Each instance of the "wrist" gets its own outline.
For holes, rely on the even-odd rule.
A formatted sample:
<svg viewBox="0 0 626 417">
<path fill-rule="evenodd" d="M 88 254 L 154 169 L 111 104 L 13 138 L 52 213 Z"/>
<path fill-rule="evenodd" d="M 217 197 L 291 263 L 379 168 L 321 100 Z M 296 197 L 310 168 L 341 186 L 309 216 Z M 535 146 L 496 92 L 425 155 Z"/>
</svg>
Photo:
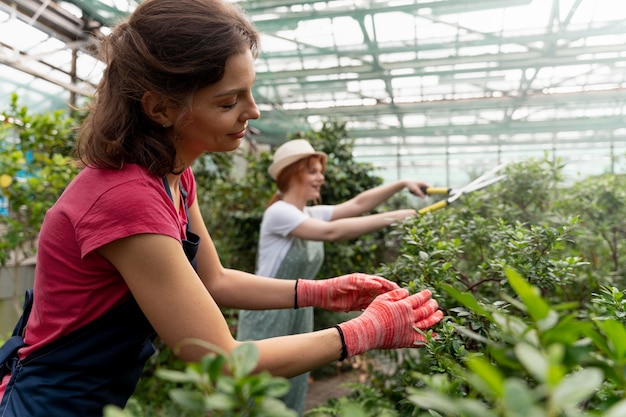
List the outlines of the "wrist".
<svg viewBox="0 0 626 417">
<path fill-rule="evenodd" d="M 295 288 L 294 303 L 294 309 L 298 309 L 299 308 L 298 301 L 298 286 L 300 279 L 296 279 L 295 285 L 294 290 Z"/>
<path fill-rule="evenodd" d="M 307 307 L 318 307 L 320 295 L 319 282 L 316 280 L 298 278 L 295 285 L 294 308 L 297 309 Z"/>
<path fill-rule="evenodd" d="M 341 323 L 336 326 L 340 330 L 340 334 L 342 343 L 342 358 L 343 356 L 343 349 L 345 345 L 345 358 L 359 355 L 376 347 L 376 332 L 372 323 L 366 318 L 365 319 L 364 313 L 358 317 Z"/>
<path fill-rule="evenodd" d="M 339 359 L 339 361 L 344 361 L 348 356 L 348 352 L 344 334 L 343 331 L 339 325 L 338 325 L 333 326 L 337 329 L 340 337 L 341 343 L 341 353 Z"/>
</svg>

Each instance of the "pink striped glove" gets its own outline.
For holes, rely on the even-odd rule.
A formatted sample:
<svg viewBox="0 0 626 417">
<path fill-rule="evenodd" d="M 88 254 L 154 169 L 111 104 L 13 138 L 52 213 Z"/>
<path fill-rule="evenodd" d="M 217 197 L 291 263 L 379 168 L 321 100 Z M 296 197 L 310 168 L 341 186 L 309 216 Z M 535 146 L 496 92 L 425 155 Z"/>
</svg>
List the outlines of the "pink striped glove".
<svg viewBox="0 0 626 417">
<path fill-rule="evenodd" d="M 313 306 L 337 312 L 357 311 L 364 309 L 379 295 L 398 288 L 397 284 L 382 277 L 360 273 L 354 273 L 334 278 L 319 280 L 311 280 L 301 279 L 297 280 L 296 287 L 295 308 Z"/>
<path fill-rule="evenodd" d="M 378 296 L 360 316 L 336 326 L 340 331 L 344 344 L 341 360 L 374 349 L 388 349 L 408 347 L 416 347 L 417 342 L 425 342 L 425 338 L 414 328 L 425 330 L 442 320 L 443 314 L 438 308 L 438 304 L 436 300 L 430 298 L 432 293 L 428 290 L 424 290 L 410 297 L 407 289 L 398 289 Z"/>
</svg>

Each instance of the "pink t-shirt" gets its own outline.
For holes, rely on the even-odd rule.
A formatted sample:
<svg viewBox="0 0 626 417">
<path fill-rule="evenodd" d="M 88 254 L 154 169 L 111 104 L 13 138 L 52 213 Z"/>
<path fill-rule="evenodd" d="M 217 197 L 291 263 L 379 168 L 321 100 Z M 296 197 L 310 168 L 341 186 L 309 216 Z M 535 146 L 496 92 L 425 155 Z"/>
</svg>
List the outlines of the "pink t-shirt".
<svg viewBox="0 0 626 417">
<path fill-rule="evenodd" d="M 128 236 L 146 233 L 168 235 L 180 241 L 185 237 L 187 217 L 182 204 L 178 214 L 166 191 L 161 178 L 150 175 L 144 168 L 130 163 L 120 170 L 86 168 L 79 173 L 46 215 L 39 237 L 34 289 L 34 303 L 24 336 L 26 346 L 19 351 L 19 357 L 23 358 L 40 347 L 74 331 L 99 317 L 129 296 L 129 288 L 114 266 L 94 251 L 105 244 Z M 188 194 L 187 200 L 189 205 L 195 200 L 195 181 L 191 169 L 186 169 L 181 178 L 181 184 Z M 4 384 L 0 384 L 0 399 L 4 391 Z"/>
</svg>

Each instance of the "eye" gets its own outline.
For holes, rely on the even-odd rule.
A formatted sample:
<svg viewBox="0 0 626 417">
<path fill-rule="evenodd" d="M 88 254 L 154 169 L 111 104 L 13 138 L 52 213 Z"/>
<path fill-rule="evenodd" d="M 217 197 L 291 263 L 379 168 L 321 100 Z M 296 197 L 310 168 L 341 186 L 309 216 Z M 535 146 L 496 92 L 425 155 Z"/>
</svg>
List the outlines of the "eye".
<svg viewBox="0 0 626 417">
<path fill-rule="evenodd" d="M 222 105 L 221 107 L 225 109 L 233 109 L 237 104 L 237 102 L 235 102 L 231 104 Z"/>
</svg>

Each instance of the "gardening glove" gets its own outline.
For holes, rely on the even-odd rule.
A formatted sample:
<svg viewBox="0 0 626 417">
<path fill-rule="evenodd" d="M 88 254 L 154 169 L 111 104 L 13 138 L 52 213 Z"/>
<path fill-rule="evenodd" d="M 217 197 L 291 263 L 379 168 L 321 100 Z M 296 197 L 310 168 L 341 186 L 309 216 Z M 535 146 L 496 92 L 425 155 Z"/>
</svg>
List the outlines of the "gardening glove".
<svg viewBox="0 0 626 417">
<path fill-rule="evenodd" d="M 296 287 L 295 308 L 313 306 L 337 312 L 358 311 L 364 309 L 380 294 L 399 288 L 397 284 L 382 277 L 360 273 L 354 273 L 334 278 L 319 280 L 313 280 L 301 279 L 297 280 Z"/>
<path fill-rule="evenodd" d="M 436 300 L 430 298 L 432 293 L 428 290 L 424 290 L 410 297 L 407 289 L 397 289 L 379 296 L 372 302 L 360 316 L 336 326 L 343 338 L 344 346 L 342 358 L 354 356 L 373 349 L 388 349 L 410 347 L 414 347 L 421 342 L 426 342 L 425 338 L 416 329 L 425 330 L 442 320 L 443 314 L 438 308 L 438 304 Z"/>
</svg>

